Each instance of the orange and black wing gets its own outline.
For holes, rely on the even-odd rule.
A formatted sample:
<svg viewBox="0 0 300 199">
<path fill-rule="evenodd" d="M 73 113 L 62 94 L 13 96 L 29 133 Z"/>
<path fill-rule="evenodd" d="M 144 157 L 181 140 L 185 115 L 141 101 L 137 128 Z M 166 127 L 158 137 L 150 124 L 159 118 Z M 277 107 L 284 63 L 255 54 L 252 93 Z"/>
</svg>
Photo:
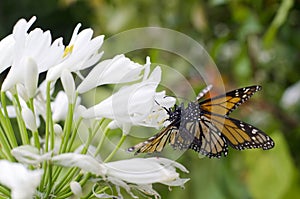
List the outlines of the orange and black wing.
<svg viewBox="0 0 300 199">
<path fill-rule="evenodd" d="M 227 116 L 223 116 L 221 115 L 208 113 L 203 115 L 202 117 L 207 119 L 202 120 L 202 122 L 213 125 L 217 130 L 226 140 L 230 146 L 238 150 L 241 150 L 253 148 L 261 148 L 265 150 L 270 149 L 274 147 L 274 142 L 269 136 L 259 129 L 251 125 L 241 121 L 231 118 Z"/>
<path fill-rule="evenodd" d="M 186 130 L 181 130 L 178 134 L 182 135 L 183 133 L 185 134 L 189 132 L 193 133 L 193 138 L 189 144 L 188 148 L 200 153 L 203 155 L 210 157 L 216 157 L 220 158 L 222 155 L 226 156 L 228 152 L 228 147 L 226 139 L 216 126 L 207 119 L 209 118 L 201 117 L 201 120 L 185 125 L 185 127 L 182 126 L 181 129 L 185 129 Z"/>
<path fill-rule="evenodd" d="M 168 126 L 160 132 L 147 140 L 127 149 L 130 152 L 136 151 L 135 154 L 142 153 L 148 153 L 161 152 L 167 143 L 173 143 L 174 136 L 178 131 L 178 129 L 174 126 L 171 124 Z"/>
<path fill-rule="evenodd" d="M 221 115 L 227 115 L 237 108 L 238 106 L 246 101 L 256 92 L 260 90 L 261 90 L 261 86 L 258 86 L 254 85 L 256 86 L 251 86 L 238 89 L 228 92 L 226 94 L 207 99 L 203 101 L 198 101 L 201 99 L 197 99 L 198 102 L 200 106 L 200 109 L 209 112 L 215 113 Z"/>
</svg>

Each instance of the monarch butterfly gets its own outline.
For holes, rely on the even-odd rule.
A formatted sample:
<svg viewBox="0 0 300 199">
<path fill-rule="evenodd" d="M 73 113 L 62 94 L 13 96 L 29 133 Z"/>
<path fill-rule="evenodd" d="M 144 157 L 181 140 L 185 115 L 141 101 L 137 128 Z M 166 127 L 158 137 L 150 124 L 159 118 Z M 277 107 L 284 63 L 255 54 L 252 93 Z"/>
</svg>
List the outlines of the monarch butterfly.
<svg viewBox="0 0 300 199">
<path fill-rule="evenodd" d="M 255 148 L 261 148 L 265 151 L 274 147 L 274 141 L 261 130 L 251 125 L 228 116 L 228 115 L 240 105 L 246 101 L 256 92 L 261 90 L 261 86 L 251 86 L 238 89 L 228 92 L 226 94 L 218 96 L 201 101 L 201 100 L 210 90 L 213 87 L 210 85 L 201 91 L 194 102 L 189 102 L 187 107 L 185 108 L 183 103 L 179 106 L 176 105 L 172 108 L 166 110 L 169 116 L 170 124 L 160 132 L 147 140 L 127 149 L 129 152 L 136 151 L 136 153 L 146 153 L 161 152 L 166 144 L 169 143 L 173 148 L 184 149 L 191 149 L 211 158 L 214 157 L 220 158 L 222 155 L 227 156 L 228 152 L 228 145 L 235 149 L 240 150 Z"/>
</svg>

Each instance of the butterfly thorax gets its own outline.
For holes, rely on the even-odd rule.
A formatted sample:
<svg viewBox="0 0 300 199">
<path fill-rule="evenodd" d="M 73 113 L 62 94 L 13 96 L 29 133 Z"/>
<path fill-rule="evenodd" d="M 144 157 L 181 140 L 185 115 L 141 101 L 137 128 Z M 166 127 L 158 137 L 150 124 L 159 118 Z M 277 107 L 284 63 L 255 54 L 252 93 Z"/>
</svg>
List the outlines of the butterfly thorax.
<svg viewBox="0 0 300 199">
<path fill-rule="evenodd" d="M 182 103 L 179 107 L 176 103 L 174 107 L 167 110 L 167 112 L 169 116 L 169 118 L 167 120 L 174 124 L 175 127 L 178 128 L 179 128 L 180 124 L 181 116 L 182 109 L 184 108 Z"/>
<path fill-rule="evenodd" d="M 176 148 L 183 149 L 188 149 L 191 145 L 194 139 L 194 134 L 190 130 L 190 126 L 195 124 L 199 122 L 200 118 L 201 111 L 200 110 L 199 104 L 195 102 L 189 102 L 186 108 L 183 103 L 178 106 L 176 105 L 172 110 L 168 112 L 169 116 L 169 121 L 171 121 L 176 130 L 172 135 L 173 141 L 171 142 L 171 146 L 176 149 Z"/>
<path fill-rule="evenodd" d="M 182 108 L 181 115 L 181 122 L 185 123 L 186 122 L 191 122 L 200 121 L 200 119 L 201 111 L 198 103 L 193 102 L 189 102 L 187 108 Z"/>
</svg>

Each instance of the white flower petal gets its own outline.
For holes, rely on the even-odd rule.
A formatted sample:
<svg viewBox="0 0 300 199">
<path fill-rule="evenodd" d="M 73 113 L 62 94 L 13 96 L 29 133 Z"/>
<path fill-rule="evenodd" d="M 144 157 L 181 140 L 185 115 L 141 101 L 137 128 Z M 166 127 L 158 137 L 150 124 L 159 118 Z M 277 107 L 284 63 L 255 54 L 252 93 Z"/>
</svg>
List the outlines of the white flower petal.
<svg viewBox="0 0 300 199">
<path fill-rule="evenodd" d="M 34 147 L 30 145 L 23 145 L 18 147 L 17 147 L 12 150 L 12 154 L 19 162 L 30 165 L 38 165 L 44 161 L 46 160 L 50 160 L 52 153 L 53 152 L 49 152 L 41 155 L 37 148 Z"/>
<path fill-rule="evenodd" d="M 104 36 L 99 36 L 91 39 L 93 32 L 91 29 L 86 29 L 82 31 L 78 35 L 78 32 L 80 25 L 77 25 L 73 33 L 70 44 L 68 46 L 65 51 L 68 54 L 64 55 L 64 60 L 60 63 L 53 67 L 48 70 L 46 80 L 54 82 L 62 75 L 63 70 L 68 70 L 71 72 L 77 72 L 91 66 L 97 62 L 96 58 L 100 58 L 102 54 L 101 52 L 98 52 L 103 42 Z"/>
<path fill-rule="evenodd" d="M 144 193 L 148 195 L 152 195 L 153 196 L 157 199 L 158 197 L 158 199 L 161 198 L 158 192 L 157 192 L 153 189 L 151 184 L 145 184 L 143 185 L 137 185 L 136 188 Z"/>
<path fill-rule="evenodd" d="M 80 197 L 81 197 L 83 193 L 82 194 L 82 189 L 81 185 L 77 182 L 76 181 L 72 181 L 70 184 L 71 191 L 72 191 L 75 196 L 79 198 Z"/>
<path fill-rule="evenodd" d="M 63 121 L 67 118 L 66 117 L 68 109 L 68 98 L 65 92 L 61 91 L 59 91 L 54 101 L 51 105 L 52 106 L 51 108 L 53 113 L 52 114 L 53 119 L 56 123 L 58 121 Z"/>
<path fill-rule="evenodd" d="M 33 98 L 35 96 L 37 88 L 38 80 L 38 69 L 37 65 L 33 59 L 31 58 L 27 58 L 25 62 L 25 63 L 24 67 L 26 68 L 25 73 L 24 81 L 24 85 L 27 91 L 29 98 Z"/>
<path fill-rule="evenodd" d="M 24 165 L 17 163 L 13 163 L 6 160 L 0 160 L 0 183 L 10 188 L 11 192 L 11 197 L 14 199 L 24 199 L 33 198 L 36 188 L 39 184 L 43 173 L 43 170 L 28 170 Z"/>
<path fill-rule="evenodd" d="M 61 79 L 63 87 L 65 91 L 65 92 L 67 95 L 69 103 L 72 103 L 72 105 L 75 101 L 75 95 L 76 97 L 75 88 L 75 83 L 72 75 L 68 70 L 64 70 L 62 73 Z"/>
<path fill-rule="evenodd" d="M 177 162 L 166 158 L 162 158 L 152 157 L 153 158 L 149 158 L 147 159 L 152 160 L 158 162 L 163 165 L 166 166 L 174 166 L 174 167 L 179 169 L 184 172 L 187 173 L 189 172 L 184 166 Z"/>
<path fill-rule="evenodd" d="M 105 60 L 96 65 L 89 73 L 85 79 L 83 81 L 78 87 L 77 89 L 79 93 L 82 93 L 87 91 L 100 85 L 107 84 L 113 84 L 129 82 L 139 79 L 140 72 L 144 69 L 144 67 L 138 64 L 133 62 L 122 54 L 123 55 L 118 55 L 116 56 L 112 59 Z"/>
<path fill-rule="evenodd" d="M 130 125 L 144 124 L 142 123 L 151 112 L 152 114 L 152 109 L 155 103 L 154 96 L 155 98 L 155 91 L 161 78 L 161 71 L 160 67 L 156 67 L 149 77 L 149 78 L 144 81 L 135 84 L 130 86 L 124 87 L 110 97 L 104 100 L 98 104 L 88 109 L 81 115 L 86 118 L 94 118 L 92 117 L 101 118 L 109 118 L 115 120 L 115 124 L 125 129 L 130 129 Z"/>
<path fill-rule="evenodd" d="M 178 173 L 176 172 L 176 168 L 172 165 L 165 165 L 166 161 L 168 163 L 173 162 L 171 161 L 163 160 L 163 161 L 152 158 L 151 159 L 135 158 L 134 159 L 124 160 L 106 163 L 105 165 L 107 168 L 107 175 L 130 183 L 140 184 L 144 184 L 161 183 L 166 184 L 172 186 L 173 184 L 177 186 L 178 185 L 182 186 L 184 184 L 179 184 L 187 181 L 185 180 L 181 180 Z"/>
<path fill-rule="evenodd" d="M 35 116 L 32 111 L 28 108 L 27 107 L 23 107 L 22 110 L 22 116 L 24 120 L 26 127 L 27 128 L 32 131 L 37 131 L 37 125 L 36 121 Z"/>
<path fill-rule="evenodd" d="M 0 73 L 1 73 L 8 68 L 12 64 L 13 60 L 13 52 L 15 41 L 12 35 L 9 35 L 0 41 L 0 53 L 1 51 L 0 58 Z"/>
<path fill-rule="evenodd" d="M 16 84 L 21 83 L 23 84 L 26 79 L 26 75 L 28 75 L 27 60 L 29 58 L 33 60 L 37 66 L 38 73 L 43 72 L 52 66 L 60 62 L 62 59 L 63 46 L 55 44 L 56 45 L 51 45 L 51 35 L 49 31 L 43 32 L 41 29 L 37 28 L 28 33 L 27 32 L 30 27 L 36 18 L 34 16 L 28 23 L 23 19 L 19 20 L 14 27 L 12 36 L 14 40 L 13 51 L 13 58 L 10 71 L 4 81 L 2 87 L 2 91 L 6 91 L 14 87 Z M 29 76 L 34 79 L 32 81 L 36 81 L 36 73 L 33 77 Z M 28 70 L 31 71 L 31 69 Z"/>
<path fill-rule="evenodd" d="M 54 124 L 54 133 L 58 136 L 62 136 L 63 132 L 62 127 L 58 124 Z"/>
<path fill-rule="evenodd" d="M 67 167 L 78 167 L 84 171 L 94 173 L 92 174 L 100 175 L 104 175 L 106 172 L 106 170 L 104 166 L 92 157 L 88 155 L 79 154 L 73 153 L 65 153 L 53 157 L 52 159 L 53 163 L 59 165 Z"/>
</svg>

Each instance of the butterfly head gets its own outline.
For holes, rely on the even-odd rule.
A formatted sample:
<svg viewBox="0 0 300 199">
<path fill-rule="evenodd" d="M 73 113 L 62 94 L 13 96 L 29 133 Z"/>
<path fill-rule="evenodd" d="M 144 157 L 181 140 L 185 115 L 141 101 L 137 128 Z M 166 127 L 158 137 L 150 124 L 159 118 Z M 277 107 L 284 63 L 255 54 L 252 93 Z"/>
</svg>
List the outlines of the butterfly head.
<svg viewBox="0 0 300 199">
<path fill-rule="evenodd" d="M 179 106 L 175 104 L 173 108 L 166 109 L 167 113 L 169 116 L 169 118 L 167 120 L 171 122 L 175 121 L 176 120 L 180 120 L 182 108 L 183 106 L 183 104 L 182 104 Z"/>
</svg>

